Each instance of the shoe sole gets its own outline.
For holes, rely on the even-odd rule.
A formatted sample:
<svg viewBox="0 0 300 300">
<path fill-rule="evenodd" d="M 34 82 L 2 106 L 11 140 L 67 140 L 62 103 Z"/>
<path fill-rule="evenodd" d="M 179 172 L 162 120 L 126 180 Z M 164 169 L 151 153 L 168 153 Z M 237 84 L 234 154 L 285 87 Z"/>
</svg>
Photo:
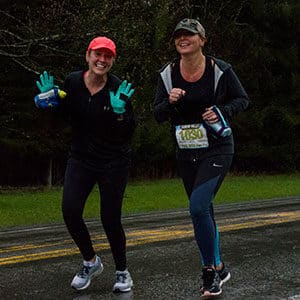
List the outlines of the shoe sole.
<svg viewBox="0 0 300 300">
<path fill-rule="evenodd" d="M 97 276 L 101 274 L 104 268 L 102 262 L 101 264 L 101 268 L 91 275 L 89 280 L 86 285 L 83 285 L 85 286 L 79 288 L 72 286 L 71 287 L 76 290 L 81 291 L 79 290 L 83 290 L 89 287 L 92 278 Z"/>
<path fill-rule="evenodd" d="M 116 288 L 115 290 L 113 287 L 113 292 L 116 293 L 123 293 L 130 292 L 133 286 L 133 281 L 130 286 L 130 287 L 123 289 Z"/>
<path fill-rule="evenodd" d="M 115 289 L 114 288 L 113 293 L 124 293 L 132 291 L 131 290 L 131 286 L 130 288 L 124 289 L 120 290 L 122 289 Z"/>
<path fill-rule="evenodd" d="M 219 289 L 221 290 L 217 293 L 211 293 L 207 291 L 203 292 L 205 293 L 201 295 L 201 298 L 204 299 L 210 299 L 214 298 L 218 296 L 222 293 L 222 289 Z"/>
<path fill-rule="evenodd" d="M 226 277 L 222 280 L 220 282 L 220 286 L 221 288 L 223 284 L 230 280 L 231 276 L 230 272 L 229 272 Z"/>
</svg>

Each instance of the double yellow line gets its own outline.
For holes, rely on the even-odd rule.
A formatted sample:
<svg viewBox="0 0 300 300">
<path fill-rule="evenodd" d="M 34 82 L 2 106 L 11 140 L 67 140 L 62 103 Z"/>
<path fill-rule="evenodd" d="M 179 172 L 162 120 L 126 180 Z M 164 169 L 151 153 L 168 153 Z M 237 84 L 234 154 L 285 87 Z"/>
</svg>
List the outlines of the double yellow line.
<svg viewBox="0 0 300 300">
<path fill-rule="evenodd" d="M 0 266 L 8 265 L 39 260 L 61 257 L 80 253 L 74 243 L 70 240 L 64 240 L 64 241 L 40 244 L 23 244 L 16 246 L 12 246 L 0 249 Z M 192 224 L 182 224 L 180 225 L 171 225 L 154 229 L 141 229 L 131 230 L 126 233 L 128 247 L 146 244 L 177 239 L 188 238 L 193 236 L 193 229 Z M 300 220 L 300 211 L 289 211 L 287 212 L 283 212 L 253 215 L 242 217 L 236 217 L 229 220 L 231 224 L 226 224 L 226 219 L 223 225 L 222 224 L 218 226 L 220 232 L 225 232 L 271 225 L 276 224 L 298 221 Z M 109 245 L 106 239 L 105 235 L 97 235 L 93 237 L 95 250 L 100 250 L 109 249 Z"/>
</svg>

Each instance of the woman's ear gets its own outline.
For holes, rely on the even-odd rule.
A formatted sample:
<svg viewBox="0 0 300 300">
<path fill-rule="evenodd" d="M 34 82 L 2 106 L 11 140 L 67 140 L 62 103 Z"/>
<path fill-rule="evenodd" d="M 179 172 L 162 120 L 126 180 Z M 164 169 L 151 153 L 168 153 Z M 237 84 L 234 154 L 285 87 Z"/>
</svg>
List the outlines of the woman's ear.
<svg viewBox="0 0 300 300">
<path fill-rule="evenodd" d="M 86 62 L 89 62 L 90 53 L 89 49 L 87 52 L 86 50 Z"/>
</svg>

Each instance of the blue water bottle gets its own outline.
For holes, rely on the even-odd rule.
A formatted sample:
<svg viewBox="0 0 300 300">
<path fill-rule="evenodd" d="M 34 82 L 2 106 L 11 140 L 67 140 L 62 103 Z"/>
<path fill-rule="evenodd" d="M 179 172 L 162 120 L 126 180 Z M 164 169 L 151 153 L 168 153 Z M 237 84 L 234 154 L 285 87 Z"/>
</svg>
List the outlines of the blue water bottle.
<svg viewBox="0 0 300 300">
<path fill-rule="evenodd" d="M 56 87 L 55 87 L 44 93 L 41 93 L 35 96 L 34 99 L 35 103 L 38 108 L 47 108 L 56 107 L 58 104 L 58 98 L 64 98 L 66 95 L 66 93 Z"/>
<path fill-rule="evenodd" d="M 219 136 L 224 137 L 231 135 L 232 131 L 230 127 L 228 125 L 220 110 L 216 107 L 218 106 L 213 106 L 212 109 L 215 112 L 218 117 L 219 121 L 215 123 L 210 123 L 207 121 L 205 121 L 206 125 L 213 131 L 215 135 Z"/>
</svg>

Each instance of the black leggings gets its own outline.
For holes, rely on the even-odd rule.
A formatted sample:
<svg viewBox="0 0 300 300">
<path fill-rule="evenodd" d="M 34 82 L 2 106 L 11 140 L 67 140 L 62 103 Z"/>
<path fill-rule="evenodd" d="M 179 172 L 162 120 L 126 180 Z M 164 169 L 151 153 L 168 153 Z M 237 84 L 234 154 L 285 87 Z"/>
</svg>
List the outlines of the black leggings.
<svg viewBox="0 0 300 300">
<path fill-rule="evenodd" d="M 122 202 L 128 176 L 128 166 L 124 165 L 114 166 L 108 166 L 102 171 L 94 171 L 88 168 L 82 163 L 70 157 L 67 166 L 65 176 L 62 206 L 62 210 L 65 223 L 70 234 L 77 245 L 82 255 L 84 260 L 91 260 L 95 254 L 92 244 L 89 232 L 83 219 L 83 212 L 86 201 L 95 184 L 98 183 L 100 193 L 101 205 L 101 218 L 102 224 L 109 242 L 117 270 L 122 271 L 126 269 L 126 240 L 124 231 L 121 222 L 121 218 Z"/>
</svg>

